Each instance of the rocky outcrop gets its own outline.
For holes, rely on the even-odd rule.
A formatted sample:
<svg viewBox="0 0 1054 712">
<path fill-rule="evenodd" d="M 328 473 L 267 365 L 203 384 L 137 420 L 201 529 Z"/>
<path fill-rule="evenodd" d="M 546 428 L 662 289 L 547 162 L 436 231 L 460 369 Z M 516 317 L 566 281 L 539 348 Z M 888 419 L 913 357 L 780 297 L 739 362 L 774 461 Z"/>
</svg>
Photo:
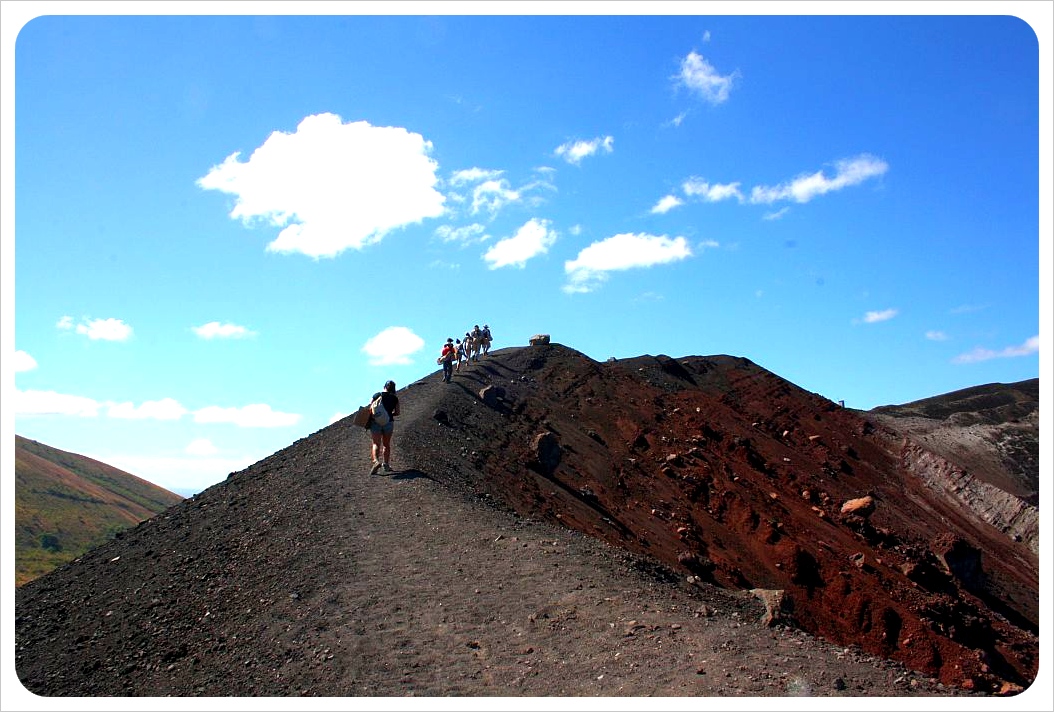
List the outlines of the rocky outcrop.
<svg viewBox="0 0 1054 712">
<path fill-rule="evenodd" d="M 550 342 L 550 335 L 546 334 L 537 334 L 529 338 L 529 343 L 531 346 L 542 345 L 548 345 Z"/>
<path fill-rule="evenodd" d="M 1038 509 L 1025 501 L 976 478 L 944 459 L 910 441 L 904 440 L 901 451 L 901 464 L 905 472 L 917 477 L 926 487 L 951 499 L 966 508 L 1013 540 L 1025 543 L 1033 553 L 1039 553 L 1039 528 Z"/>
</svg>

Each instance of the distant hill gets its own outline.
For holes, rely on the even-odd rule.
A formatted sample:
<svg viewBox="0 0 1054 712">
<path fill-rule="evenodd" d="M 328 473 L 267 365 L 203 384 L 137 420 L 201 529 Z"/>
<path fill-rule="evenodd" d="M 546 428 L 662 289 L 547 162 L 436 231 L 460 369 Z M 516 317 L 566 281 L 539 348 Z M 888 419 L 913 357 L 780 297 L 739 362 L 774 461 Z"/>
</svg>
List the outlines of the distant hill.
<svg viewBox="0 0 1054 712">
<path fill-rule="evenodd" d="M 124 530 L 181 501 L 182 497 L 116 468 L 83 456 L 59 450 L 16 435 L 15 459 L 16 557 L 16 585 L 21 585 L 72 560 Z"/>
<path fill-rule="evenodd" d="M 1038 506 L 1039 440 L 1039 379 L 1030 379 L 1009 384 L 995 383 L 972 387 L 900 405 L 888 405 L 875 408 L 869 413 L 884 424 L 921 442 L 928 449 L 957 464 L 975 476 Z"/>
</svg>

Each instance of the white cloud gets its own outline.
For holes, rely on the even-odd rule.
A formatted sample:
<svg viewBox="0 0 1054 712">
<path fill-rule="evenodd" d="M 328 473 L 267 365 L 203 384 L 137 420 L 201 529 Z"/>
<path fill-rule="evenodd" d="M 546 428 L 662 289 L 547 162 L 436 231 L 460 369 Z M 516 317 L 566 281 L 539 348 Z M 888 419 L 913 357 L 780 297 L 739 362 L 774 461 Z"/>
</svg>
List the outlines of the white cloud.
<svg viewBox="0 0 1054 712">
<path fill-rule="evenodd" d="M 243 427 L 286 427 L 294 425 L 299 422 L 302 417 L 298 414 L 286 413 L 275 411 L 267 404 L 252 404 L 241 407 L 231 407 L 209 406 L 200 409 L 194 412 L 194 421 L 200 423 L 228 423 Z"/>
<path fill-rule="evenodd" d="M 646 234 L 621 233 L 594 243 L 581 250 L 576 259 L 565 262 L 565 271 L 569 278 L 563 290 L 569 293 L 590 292 L 606 279 L 608 272 L 675 262 L 689 257 L 692 253 L 687 241 L 684 237 L 671 238 Z"/>
<path fill-rule="evenodd" d="M 670 126 L 679 127 L 687 116 L 689 112 L 685 111 L 679 114 L 672 119 L 662 125 L 663 127 Z"/>
<path fill-rule="evenodd" d="M 183 451 L 187 454 L 197 457 L 211 457 L 219 452 L 218 448 L 207 438 L 199 438 L 190 442 Z"/>
<path fill-rule="evenodd" d="M 329 419 L 328 424 L 331 425 L 348 416 L 350 413 L 337 412 Z"/>
<path fill-rule="evenodd" d="M 710 239 L 705 239 L 696 244 L 702 248 L 717 248 L 721 246 L 716 240 Z"/>
<path fill-rule="evenodd" d="M 555 155 L 562 158 L 570 164 L 577 165 L 585 158 L 594 155 L 600 150 L 610 154 L 613 150 L 613 137 L 609 135 L 602 137 L 597 137 L 588 141 L 583 140 L 569 141 L 557 147 L 554 151 Z"/>
<path fill-rule="evenodd" d="M 31 355 L 24 351 L 16 350 L 13 359 L 15 373 L 30 371 L 36 369 L 38 365 L 36 361 Z"/>
<path fill-rule="evenodd" d="M 511 189 L 507 180 L 503 178 L 486 180 L 473 188 L 472 213 L 476 214 L 485 210 L 493 215 L 506 205 L 520 200 L 521 195 L 519 191 Z"/>
<path fill-rule="evenodd" d="M 889 309 L 878 311 L 869 311 L 864 315 L 863 320 L 864 323 L 875 323 L 887 321 L 898 315 L 898 309 Z"/>
<path fill-rule="evenodd" d="M 471 224 L 455 228 L 451 225 L 443 225 L 435 229 L 435 235 L 446 242 L 458 242 L 466 245 L 476 242 L 486 241 L 490 237 L 486 233 L 486 227 L 478 223 Z"/>
<path fill-rule="evenodd" d="M 734 198 L 742 202 L 743 196 L 739 189 L 739 182 L 727 184 L 711 184 L 699 178 L 693 177 L 685 181 L 682 186 L 684 193 L 690 197 L 697 197 L 707 202 L 715 202 Z"/>
<path fill-rule="evenodd" d="M 425 344 L 424 340 L 410 329 L 402 326 L 393 326 L 385 329 L 369 339 L 361 349 L 368 357 L 370 365 L 405 365 L 413 363 L 410 356 L 420 350 Z"/>
<path fill-rule="evenodd" d="M 925 333 L 925 339 L 933 341 L 946 341 L 949 337 L 943 331 L 935 330 L 930 330 Z"/>
<path fill-rule="evenodd" d="M 107 415 L 112 418 L 141 420 L 145 419 L 164 420 L 178 420 L 188 412 L 179 402 L 171 398 L 166 398 L 156 401 L 146 401 L 137 406 L 130 402 L 117 403 L 113 402 L 107 403 Z"/>
<path fill-rule="evenodd" d="M 524 267 L 528 260 L 540 254 L 545 254 L 557 238 L 557 233 L 550 228 L 550 221 L 542 219 L 531 219 L 517 230 L 515 235 L 500 241 L 490 248 L 483 256 L 491 270 L 509 266 Z"/>
<path fill-rule="evenodd" d="M 1039 335 L 1028 338 L 1022 345 L 1007 347 L 999 351 L 995 351 L 979 347 L 967 353 L 955 357 L 952 362 L 963 364 L 980 362 L 998 358 L 1008 358 L 1026 356 L 1037 353 L 1039 349 Z"/>
<path fill-rule="evenodd" d="M 497 179 L 502 176 L 503 171 L 473 167 L 474 168 L 460 170 L 453 173 L 449 179 L 450 184 L 456 186 Z"/>
<path fill-rule="evenodd" d="M 349 248 L 357 250 L 381 240 L 391 230 L 444 214 L 444 196 L 435 189 L 437 164 L 429 155 L 433 146 L 420 135 L 398 127 L 377 127 L 363 121 L 345 123 L 332 112 L 304 117 L 293 134 L 276 131 L 244 162 L 239 161 L 240 153 L 234 153 L 196 182 L 202 188 L 236 195 L 236 203 L 229 216 L 248 223 L 260 218 L 284 229 L 266 249 L 282 253 L 299 252 L 314 258 L 334 257 Z"/>
<path fill-rule="evenodd" d="M 191 328 L 200 337 L 204 339 L 223 338 L 242 338 L 256 335 L 254 332 L 242 326 L 229 323 L 222 323 L 215 321 Z"/>
<path fill-rule="evenodd" d="M 31 390 L 23 391 L 15 389 L 15 415 L 64 415 L 84 417 L 97 417 L 101 406 L 96 400 L 85 397 L 63 394 L 52 391 L 45 391 Z"/>
<path fill-rule="evenodd" d="M 888 169 L 888 163 L 866 153 L 853 158 L 840 160 L 835 163 L 836 174 L 830 178 L 824 175 L 823 170 L 807 175 L 803 174 L 790 181 L 774 186 L 756 186 L 752 189 L 750 201 L 756 204 L 769 204 L 782 200 L 792 200 L 798 203 L 805 203 L 820 195 L 857 185 L 870 178 L 883 175 Z"/>
<path fill-rule="evenodd" d="M 72 317 L 64 316 L 55 324 L 57 328 L 65 330 L 73 329 L 79 334 L 86 335 L 90 340 L 127 341 L 133 334 L 133 329 L 121 320 L 113 318 L 84 320 L 75 326 Z"/>
<path fill-rule="evenodd" d="M 765 214 L 762 219 L 767 221 L 776 220 L 780 219 L 790 211 L 790 208 L 785 206 L 777 211 Z"/>
<path fill-rule="evenodd" d="M 703 99 L 712 104 L 720 104 L 727 100 L 733 85 L 740 75 L 737 69 L 731 74 L 722 76 L 717 71 L 707 60 L 693 50 L 681 62 L 680 74 L 676 77 L 679 83 L 700 95 Z"/>
<path fill-rule="evenodd" d="M 683 201 L 673 194 L 662 197 L 649 211 L 653 214 L 664 214 L 677 207 L 683 205 Z"/>
</svg>

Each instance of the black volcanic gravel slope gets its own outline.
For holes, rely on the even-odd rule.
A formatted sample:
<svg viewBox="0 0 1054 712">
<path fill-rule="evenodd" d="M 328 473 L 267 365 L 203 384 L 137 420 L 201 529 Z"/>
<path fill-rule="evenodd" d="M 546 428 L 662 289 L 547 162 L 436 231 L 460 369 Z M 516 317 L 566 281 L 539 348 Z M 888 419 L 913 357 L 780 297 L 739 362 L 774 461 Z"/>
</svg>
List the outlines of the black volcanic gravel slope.
<svg viewBox="0 0 1054 712">
<path fill-rule="evenodd" d="M 668 419 L 690 381 L 723 379 L 720 364 L 753 365 L 727 357 L 682 361 L 644 356 L 641 364 L 597 364 L 564 347 L 503 349 L 459 372 L 450 385 L 434 374 L 400 391 L 404 413 L 396 427 L 393 475 L 368 476 L 368 437 L 344 419 L 268 457 L 16 592 L 15 668 L 26 690 L 42 696 L 602 696 L 969 695 L 967 688 L 867 653 L 858 645 L 826 642 L 795 628 L 790 617 L 765 624 L 766 606 L 749 592 L 714 586 L 658 556 L 665 525 L 635 528 L 637 515 L 603 511 L 605 476 L 602 455 L 625 439 L 655 451 L 662 437 L 619 421 L 579 429 L 576 422 L 600 423 L 613 388 L 626 386 L 625 403 Z M 558 432 L 564 459 L 553 471 L 523 440 L 543 430 Z M 502 388 L 505 394 L 479 397 L 486 386 Z M 637 386 L 644 375 L 653 381 L 645 391 Z M 622 547 L 612 531 L 637 545 Z"/>
</svg>

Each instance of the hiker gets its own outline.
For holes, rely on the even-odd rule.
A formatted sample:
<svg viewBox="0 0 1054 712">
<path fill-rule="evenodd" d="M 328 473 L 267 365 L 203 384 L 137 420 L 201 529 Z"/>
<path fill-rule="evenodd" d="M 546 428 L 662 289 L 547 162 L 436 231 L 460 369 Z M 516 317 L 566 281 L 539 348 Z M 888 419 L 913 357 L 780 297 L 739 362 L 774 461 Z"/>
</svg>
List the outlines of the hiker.
<svg viewBox="0 0 1054 712">
<path fill-rule="evenodd" d="M 461 363 L 465 358 L 465 343 L 459 338 L 455 340 L 455 353 L 456 355 L 454 367 L 454 372 L 459 372 Z"/>
<path fill-rule="evenodd" d="M 442 365 L 443 371 L 443 381 L 448 384 L 451 380 L 453 369 L 453 364 L 456 354 L 456 350 L 453 345 L 453 338 L 448 338 L 441 351 L 441 355 L 436 361 Z"/>
<path fill-rule="evenodd" d="M 482 344 L 483 334 L 478 324 L 475 324 L 471 333 L 472 343 L 471 356 L 471 360 L 478 361 L 480 350 Z"/>
<path fill-rule="evenodd" d="M 488 354 L 492 339 L 492 337 L 489 325 L 485 324 L 482 330 L 482 355 L 485 356 Z"/>
<path fill-rule="evenodd" d="M 386 473 L 390 471 L 391 441 L 394 428 L 395 417 L 400 414 L 399 399 L 395 394 L 396 386 L 395 381 L 387 380 L 384 385 L 382 392 L 374 394 L 372 401 L 381 398 L 381 404 L 389 417 L 387 423 L 382 426 L 371 417 L 370 422 L 370 431 L 372 443 L 371 451 L 372 467 L 369 474 L 373 475 L 383 468 Z"/>
</svg>

